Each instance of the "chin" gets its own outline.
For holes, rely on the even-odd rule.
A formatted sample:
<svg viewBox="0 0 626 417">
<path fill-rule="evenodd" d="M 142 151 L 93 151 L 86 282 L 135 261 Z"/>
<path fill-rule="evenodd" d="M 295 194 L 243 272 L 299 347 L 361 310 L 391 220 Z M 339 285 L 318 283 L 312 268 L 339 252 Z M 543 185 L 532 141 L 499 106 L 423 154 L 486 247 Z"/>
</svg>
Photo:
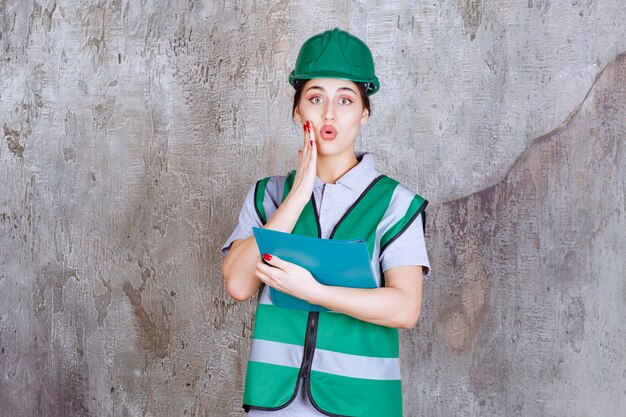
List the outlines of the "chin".
<svg viewBox="0 0 626 417">
<path fill-rule="evenodd" d="M 320 145 L 318 143 L 318 155 L 331 156 L 339 155 L 345 153 L 353 153 L 354 151 L 353 146 L 349 145 L 344 145 L 336 142 L 335 143 L 336 139 L 330 142 L 325 142 Z"/>
</svg>

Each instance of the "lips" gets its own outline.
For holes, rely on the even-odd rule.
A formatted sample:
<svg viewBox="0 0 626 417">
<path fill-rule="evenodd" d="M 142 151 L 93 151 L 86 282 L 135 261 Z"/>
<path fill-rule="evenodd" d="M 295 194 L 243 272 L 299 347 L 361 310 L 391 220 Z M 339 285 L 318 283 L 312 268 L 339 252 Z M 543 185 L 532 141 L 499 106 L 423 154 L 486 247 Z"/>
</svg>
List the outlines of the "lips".
<svg viewBox="0 0 626 417">
<path fill-rule="evenodd" d="M 329 141 L 333 140 L 336 136 L 337 133 L 335 128 L 334 127 L 329 125 L 325 125 L 320 129 L 320 133 L 323 140 Z"/>
</svg>

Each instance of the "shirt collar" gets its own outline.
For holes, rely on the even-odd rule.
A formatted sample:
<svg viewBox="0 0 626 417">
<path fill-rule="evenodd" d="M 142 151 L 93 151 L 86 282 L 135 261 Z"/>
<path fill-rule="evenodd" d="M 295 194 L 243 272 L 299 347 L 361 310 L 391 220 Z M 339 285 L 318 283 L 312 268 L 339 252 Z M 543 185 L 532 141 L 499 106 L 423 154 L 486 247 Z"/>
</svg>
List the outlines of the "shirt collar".
<svg viewBox="0 0 626 417">
<path fill-rule="evenodd" d="M 359 162 L 357 165 L 352 168 L 336 181 L 336 183 L 341 184 L 351 189 L 356 192 L 361 192 L 379 175 L 375 168 L 375 158 L 373 154 L 360 150 L 355 150 L 355 156 Z M 315 181 L 315 187 L 321 187 L 326 184 L 316 176 Z"/>
</svg>

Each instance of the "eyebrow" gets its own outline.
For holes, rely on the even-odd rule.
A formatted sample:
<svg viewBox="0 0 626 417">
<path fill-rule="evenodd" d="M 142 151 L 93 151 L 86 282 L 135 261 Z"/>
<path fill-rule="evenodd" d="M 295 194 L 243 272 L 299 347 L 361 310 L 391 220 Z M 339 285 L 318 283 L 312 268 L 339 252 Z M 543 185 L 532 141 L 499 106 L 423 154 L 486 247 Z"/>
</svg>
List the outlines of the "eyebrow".
<svg viewBox="0 0 626 417">
<path fill-rule="evenodd" d="M 356 95 L 356 92 L 352 89 L 348 87 L 340 87 L 342 88 L 338 88 L 337 91 L 349 91 Z M 312 89 L 318 89 L 325 92 L 325 90 L 323 87 L 319 86 L 311 86 L 305 91 L 307 92 Z"/>
</svg>

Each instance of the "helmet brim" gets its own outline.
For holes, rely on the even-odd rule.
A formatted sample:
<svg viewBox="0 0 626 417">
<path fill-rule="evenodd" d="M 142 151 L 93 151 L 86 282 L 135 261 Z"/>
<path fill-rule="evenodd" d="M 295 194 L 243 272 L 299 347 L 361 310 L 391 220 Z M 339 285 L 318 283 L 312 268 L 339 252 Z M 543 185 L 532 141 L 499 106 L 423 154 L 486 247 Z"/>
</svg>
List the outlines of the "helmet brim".
<svg viewBox="0 0 626 417">
<path fill-rule="evenodd" d="M 340 79 L 350 81 L 357 83 L 363 83 L 368 84 L 366 87 L 366 93 L 368 96 L 377 92 L 380 87 L 380 83 L 377 77 L 375 77 L 368 79 L 355 78 L 343 73 L 331 71 L 318 71 L 314 74 L 300 73 L 302 74 L 295 74 L 295 71 L 292 71 L 289 77 L 289 82 L 295 89 L 295 81 L 300 80 L 307 80 L 317 78 L 327 78 Z"/>
</svg>

